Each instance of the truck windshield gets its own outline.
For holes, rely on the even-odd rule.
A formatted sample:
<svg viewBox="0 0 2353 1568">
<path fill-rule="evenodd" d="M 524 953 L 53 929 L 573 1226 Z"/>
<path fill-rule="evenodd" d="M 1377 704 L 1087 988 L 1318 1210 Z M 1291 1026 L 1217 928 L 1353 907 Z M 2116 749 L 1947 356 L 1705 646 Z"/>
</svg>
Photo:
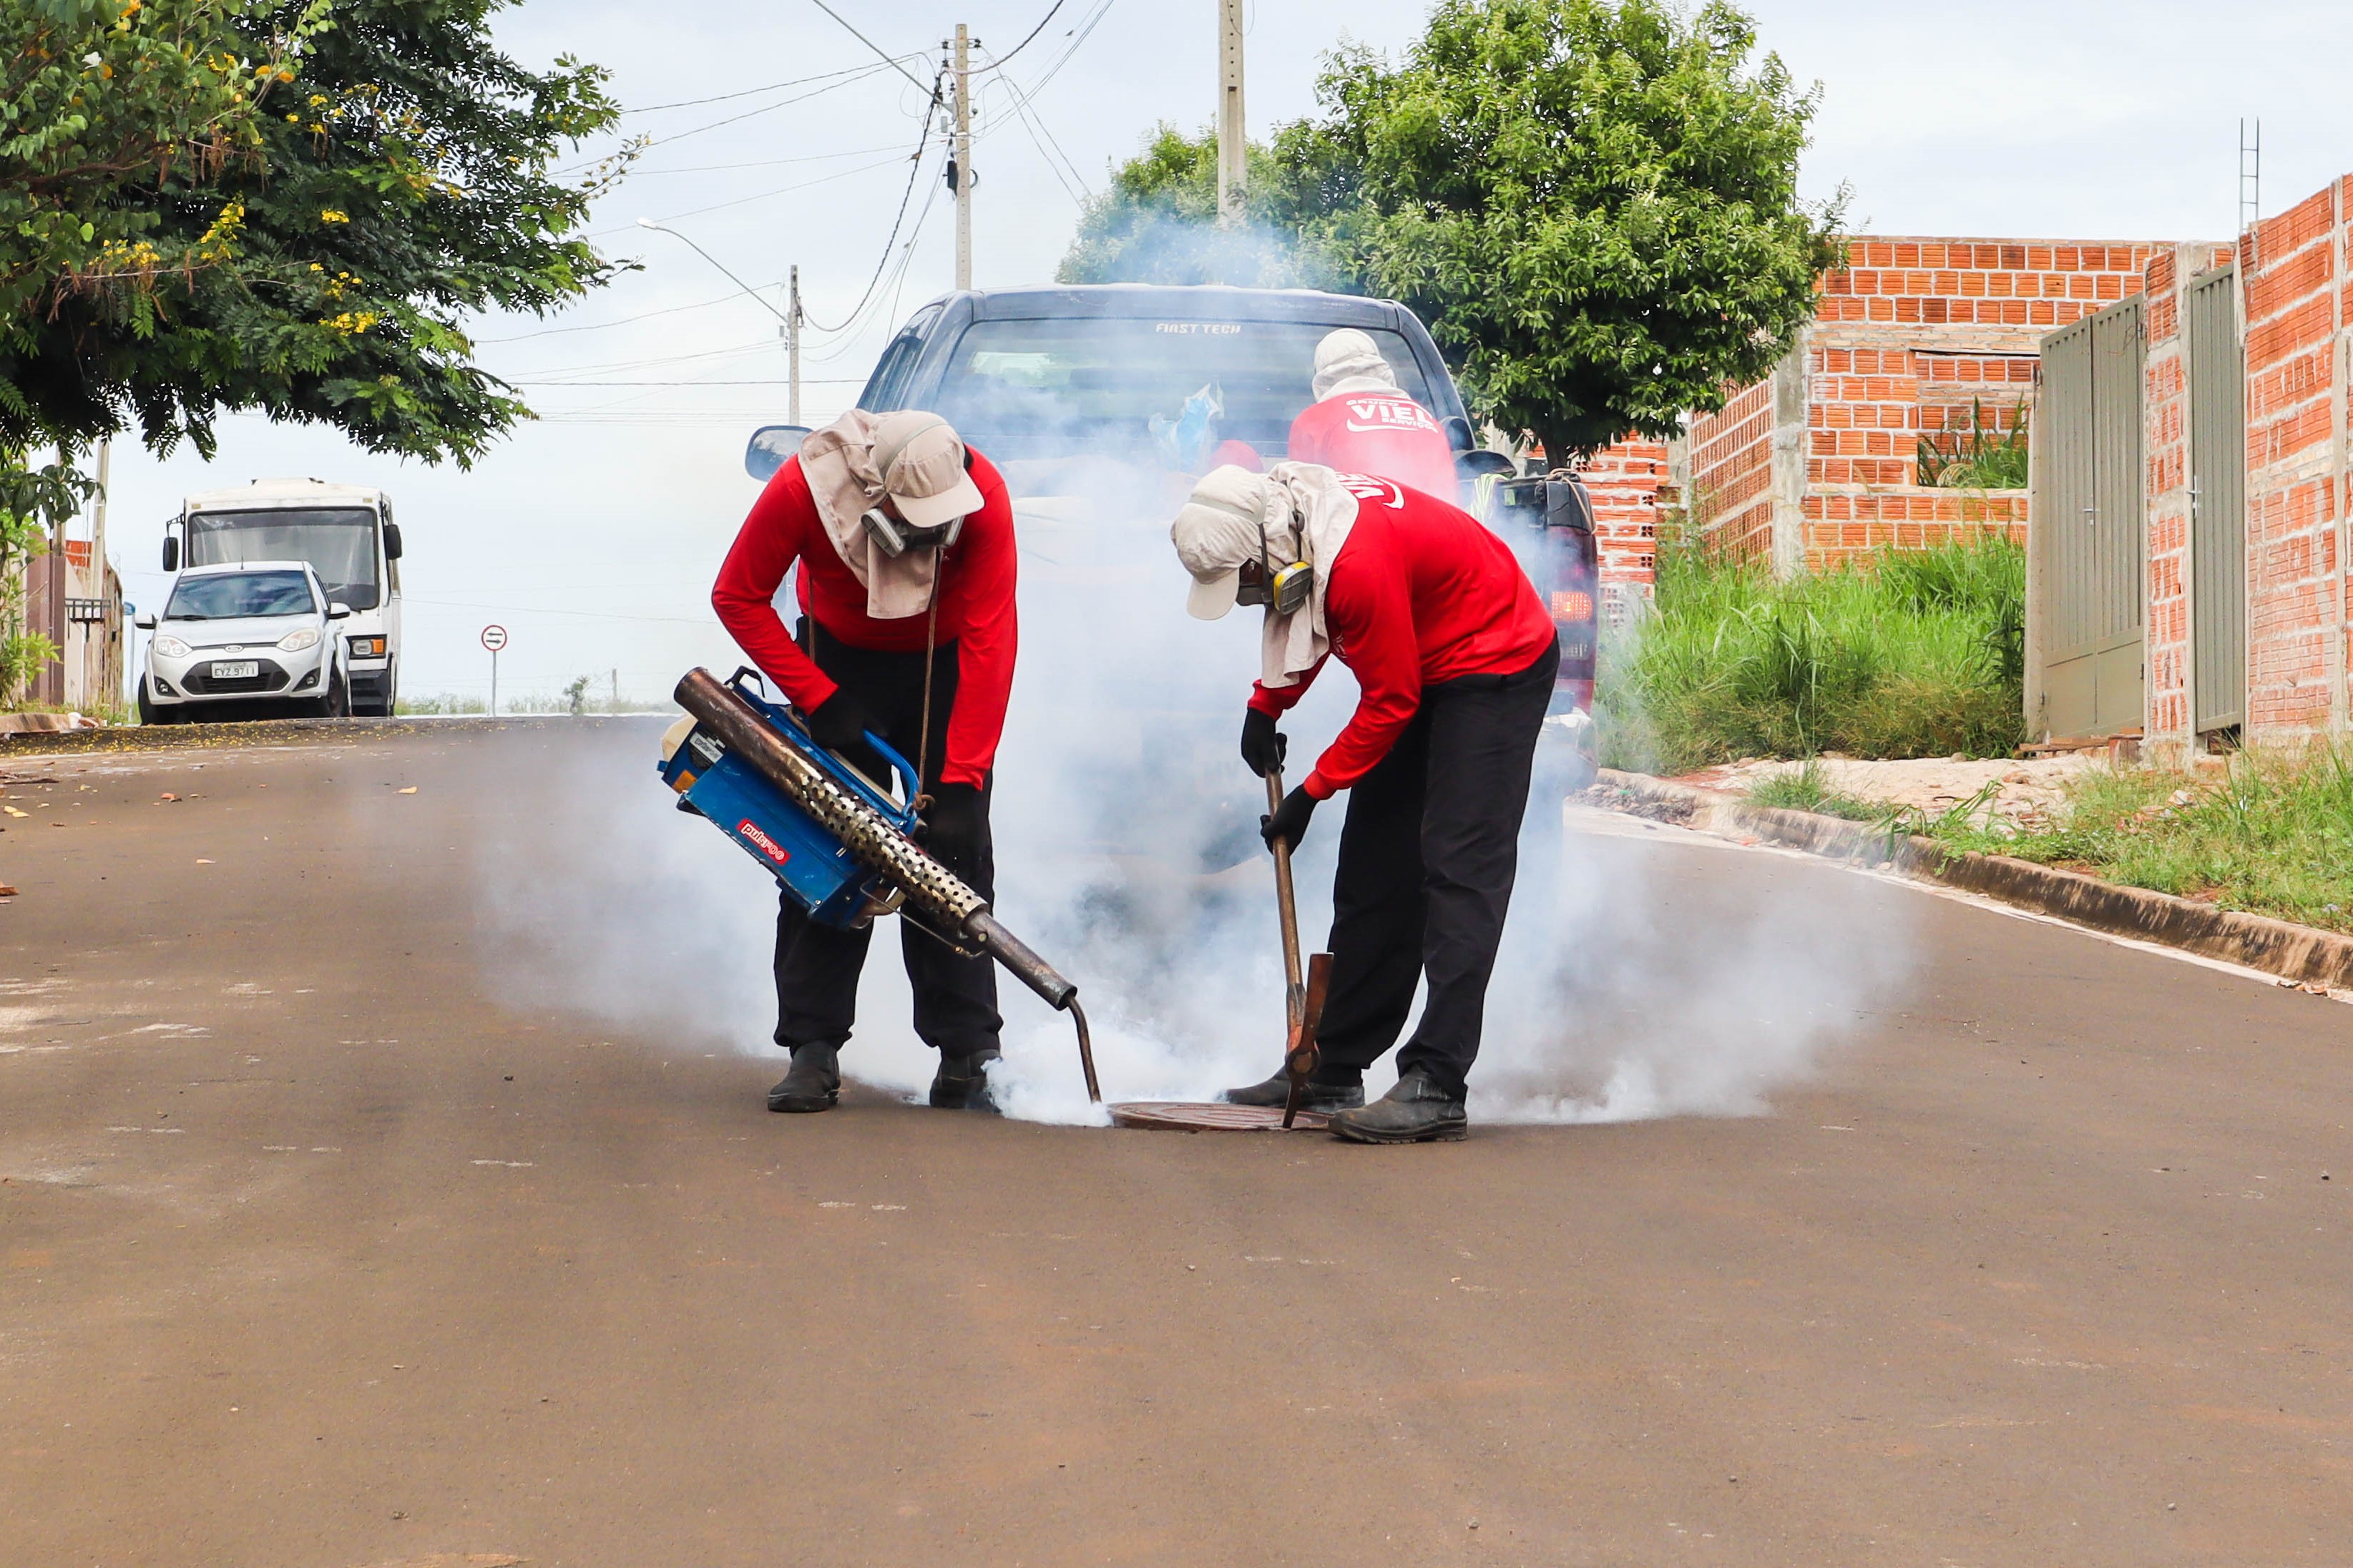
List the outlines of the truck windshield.
<svg viewBox="0 0 2353 1568">
<path fill-rule="evenodd" d="M 187 563 L 192 566 L 235 563 L 251 561 L 307 561 L 316 572 L 330 599 L 359 612 L 376 608 L 381 599 L 377 569 L 376 515 L 371 509 L 336 509 L 195 512 L 185 521 Z"/>
<path fill-rule="evenodd" d="M 298 571 L 271 571 L 183 577 L 173 592 L 164 616 L 167 620 L 206 620 L 306 615 L 319 612 L 307 578 Z"/>
<path fill-rule="evenodd" d="M 1222 321 L 1065 317 L 978 321 L 965 330 L 946 368 L 936 409 L 985 452 L 1039 457 L 1092 452 L 1127 456 L 1156 445 L 1171 466 L 1196 471 L 1209 465 L 1220 442 L 1245 442 L 1267 463 L 1283 459 L 1292 422 L 1310 403 L 1314 347 L 1338 323 L 1247 321 Z M 1402 334 L 1369 329 L 1406 394 L 1432 408 L 1427 380 Z"/>
</svg>

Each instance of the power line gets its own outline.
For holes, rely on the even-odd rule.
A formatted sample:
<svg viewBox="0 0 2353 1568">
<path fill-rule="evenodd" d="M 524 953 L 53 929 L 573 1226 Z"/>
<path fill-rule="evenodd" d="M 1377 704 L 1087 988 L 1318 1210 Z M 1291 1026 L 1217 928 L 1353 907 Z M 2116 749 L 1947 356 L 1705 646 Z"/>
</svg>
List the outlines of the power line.
<svg viewBox="0 0 2353 1568">
<path fill-rule="evenodd" d="M 661 316 L 695 310 L 732 301 L 741 296 L 732 293 L 694 304 L 661 308 L 605 322 L 544 329 L 498 339 L 474 339 L 477 346 L 511 343 L 548 336 L 602 331 Z"/>
<path fill-rule="evenodd" d="M 861 42 L 871 50 L 895 68 L 921 91 L 923 85 L 919 81 L 900 64 L 898 59 L 887 54 L 822 0 L 811 0 L 814 4 Z"/>
<path fill-rule="evenodd" d="M 797 104 L 881 73 L 885 66 L 871 66 L 863 68 L 811 91 L 668 135 L 648 139 L 640 144 L 644 147 L 661 145 Z"/>
<path fill-rule="evenodd" d="M 998 58 L 989 68 L 997 70 L 1029 46 L 1061 9 L 1065 0 L 1055 0 L 1053 4 L 1029 34 L 1007 54 Z"/>
<path fill-rule="evenodd" d="M 896 143 L 820 154 L 810 154 L 714 164 L 632 170 L 629 178 L 638 180 L 654 175 L 683 174 L 769 167 L 811 162 L 830 161 L 896 151 Z"/>
<path fill-rule="evenodd" d="M 828 327 L 804 311 L 804 316 L 816 330 L 828 332 L 846 331 L 873 297 L 898 237 L 915 184 L 921 174 L 932 128 L 932 116 L 940 104 L 940 76 L 935 74 L 923 118 L 923 133 L 911 158 L 911 172 L 892 229 L 864 294 L 839 327 Z M 812 0 L 821 5 L 823 0 Z"/>
<path fill-rule="evenodd" d="M 729 208 L 819 185 L 890 166 L 897 161 L 896 156 L 758 193 L 669 215 L 662 221 L 692 216 Z M 589 232 L 581 237 L 592 239 L 623 232 L 636 224 Z"/>
<path fill-rule="evenodd" d="M 649 113 L 729 100 L 765 92 L 779 90 L 842 76 L 865 73 L 873 69 L 871 66 L 860 66 L 783 81 L 703 98 L 623 109 L 622 114 Z M 921 58 L 921 54 L 904 57 L 908 58 Z"/>
</svg>

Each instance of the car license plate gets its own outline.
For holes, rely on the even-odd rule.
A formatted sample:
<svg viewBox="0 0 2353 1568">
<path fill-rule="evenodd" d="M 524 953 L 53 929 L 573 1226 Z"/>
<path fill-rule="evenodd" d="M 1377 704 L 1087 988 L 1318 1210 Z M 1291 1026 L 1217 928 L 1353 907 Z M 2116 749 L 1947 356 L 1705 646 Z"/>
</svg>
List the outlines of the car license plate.
<svg viewBox="0 0 2353 1568">
<path fill-rule="evenodd" d="M 249 679 L 259 676 L 259 662 L 254 660 L 237 661 L 215 661 L 210 668 L 214 679 Z"/>
</svg>

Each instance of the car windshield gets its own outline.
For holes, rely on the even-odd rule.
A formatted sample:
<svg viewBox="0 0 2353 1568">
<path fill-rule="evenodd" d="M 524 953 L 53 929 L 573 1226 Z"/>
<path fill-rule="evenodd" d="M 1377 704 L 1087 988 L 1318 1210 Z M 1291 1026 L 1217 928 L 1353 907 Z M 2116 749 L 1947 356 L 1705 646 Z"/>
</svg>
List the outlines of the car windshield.
<svg viewBox="0 0 2353 1568">
<path fill-rule="evenodd" d="M 298 616 L 316 613 L 319 608 L 306 576 L 301 572 L 284 570 L 184 576 L 174 590 L 164 617 L 168 620 L 200 620 Z"/>
<path fill-rule="evenodd" d="M 1124 456 L 1155 447 L 1167 466 L 1195 473 L 1212 465 L 1222 442 L 1243 441 L 1267 463 L 1284 458 L 1292 421 L 1311 403 L 1314 351 L 1336 322 L 1068 318 L 976 321 L 962 334 L 944 374 L 937 410 L 984 451 L 1038 458 L 1094 452 Z M 1432 408 L 1427 380 L 1402 334 L 1369 329 L 1406 394 Z"/>
<path fill-rule="evenodd" d="M 359 611 L 374 609 L 381 602 L 377 573 L 376 515 L 371 509 L 336 509 L 195 512 L 187 517 L 187 564 L 197 566 L 259 561 L 307 561 L 316 572 L 330 599 Z"/>
</svg>

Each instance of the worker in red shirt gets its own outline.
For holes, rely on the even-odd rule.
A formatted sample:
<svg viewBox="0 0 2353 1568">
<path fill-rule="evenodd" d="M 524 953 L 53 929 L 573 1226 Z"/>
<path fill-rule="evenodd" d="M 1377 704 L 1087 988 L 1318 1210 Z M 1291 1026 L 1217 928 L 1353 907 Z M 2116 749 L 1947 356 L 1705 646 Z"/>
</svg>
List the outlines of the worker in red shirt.
<svg viewBox="0 0 2353 1568">
<path fill-rule="evenodd" d="M 1451 447 L 1438 420 L 1400 389 L 1394 372 L 1369 334 L 1355 329 L 1339 329 L 1325 335 L 1316 347 L 1312 388 L 1315 401 L 1296 417 L 1289 433 L 1288 456 L 1293 461 L 1319 464 L 1344 472 L 1377 476 L 1450 501 L 1458 498 L 1458 479 Z"/>
<path fill-rule="evenodd" d="M 1010 500 L 997 470 L 934 413 L 851 411 L 809 437 L 767 483 L 725 559 L 712 595 L 717 615 L 752 660 L 805 716 L 814 739 L 881 778 L 883 770 L 862 738 L 869 731 L 917 763 L 931 805 L 923 813 L 924 849 L 987 899 L 995 896 L 989 809 L 991 772 L 1007 708 L 1016 656 L 1016 554 Z M 871 932 L 818 925 L 786 895 L 781 901 L 774 970 L 779 1008 L 775 1041 L 792 1054 L 791 1070 L 768 1094 L 770 1110 L 808 1112 L 832 1107 L 840 1086 L 837 1055 L 852 1030 L 858 984 Z M 994 970 L 987 957 L 961 957 L 934 938 L 902 921 L 902 939 L 917 1034 L 941 1054 L 929 1100 L 934 1107 L 992 1110 L 986 1067 L 1001 1054 Z M 788 634 L 771 601 L 797 562 L 798 637 Z"/>
<path fill-rule="evenodd" d="M 1348 665 L 1361 689 L 1354 717 L 1262 826 L 1266 841 L 1299 845 L 1318 803 L 1349 790 L 1334 888 L 1333 974 L 1306 1103 L 1329 1113 L 1335 1134 L 1356 1142 L 1403 1143 L 1463 1135 L 1467 1076 L 1479 1050 L 1484 999 L 1512 890 L 1532 759 L 1559 662 L 1554 626 L 1504 542 L 1455 505 L 1389 480 L 1286 462 L 1261 475 L 1220 468 L 1198 483 L 1171 530 L 1178 556 L 1195 581 L 1187 607 L 1198 618 L 1219 618 L 1238 603 L 1266 605 L 1261 674 L 1244 719 L 1242 757 L 1261 777 L 1282 765 L 1288 741 L 1275 727 L 1332 656 Z M 1398 1053 L 1398 1082 L 1379 1102 L 1364 1103 L 1362 1072 L 1398 1039 L 1421 979 L 1428 994 L 1418 1029 Z M 1289 1087 L 1282 1074 L 1227 1095 L 1238 1104 L 1282 1105 Z"/>
</svg>

